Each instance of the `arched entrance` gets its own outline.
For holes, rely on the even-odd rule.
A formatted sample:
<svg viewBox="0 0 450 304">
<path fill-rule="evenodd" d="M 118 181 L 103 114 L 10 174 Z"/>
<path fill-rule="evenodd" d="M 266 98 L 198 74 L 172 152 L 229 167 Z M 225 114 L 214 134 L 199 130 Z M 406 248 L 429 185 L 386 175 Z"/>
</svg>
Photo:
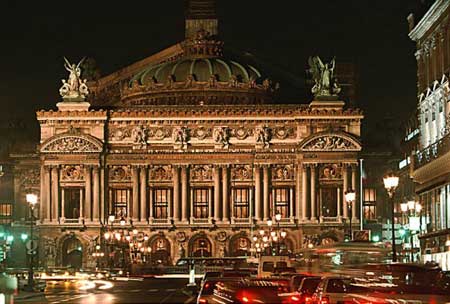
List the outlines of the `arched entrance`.
<svg viewBox="0 0 450 304">
<path fill-rule="evenodd" d="M 80 269 L 82 266 L 82 251 L 83 247 L 81 242 L 80 241 L 80 240 L 75 237 L 71 237 L 65 240 L 64 240 L 62 248 L 62 264 L 63 266 L 67 266 L 73 268 Z"/>
<path fill-rule="evenodd" d="M 208 238 L 204 235 L 197 235 L 192 238 L 189 243 L 189 256 L 196 257 L 209 257 L 213 254 L 212 253 L 211 247 L 212 249 L 211 243 Z"/>
<path fill-rule="evenodd" d="M 151 263 L 154 265 L 171 265 L 170 245 L 169 241 L 163 236 L 157 236 L 150 241 L 151 253 Z"/>
<path fill-rule="evenodd" d="M 251 251 L 251 243 L 250 239 L 245 236 L 246 235 L 239 234 L 235 236 L 230 240 L 230 256 L 250 256 L 251 254 L 250 249 Z"/>
</svg>

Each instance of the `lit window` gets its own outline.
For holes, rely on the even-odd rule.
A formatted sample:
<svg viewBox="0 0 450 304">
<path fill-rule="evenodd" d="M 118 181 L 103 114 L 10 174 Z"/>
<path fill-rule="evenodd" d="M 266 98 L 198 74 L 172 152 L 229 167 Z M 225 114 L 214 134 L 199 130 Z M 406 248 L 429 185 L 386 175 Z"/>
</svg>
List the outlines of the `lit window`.
<svg viewBox="0 0 450 304">
<path fill-rule="evenodd" d="M 239 218 L 248 218 L 249 216 L 249 189 L 247 188 L 235 188 L 234 190 L 233 188 L 234 202 L 234 217 Z"/>
<path fill-rule="evenodd" d="M 154 189 L 153 194 L 153 212 L 154 218 L 159 219 L 164 219 L 168 218 L 168 214 L 169 194 L 169 190 L 167 189 Z"/>
<path fill-rule="evenodd" d="M 209 189 L 205 188 L 196 188 L 198 189 L 194 189 L 193 198 L 194 198 L 193 203 L 193 216 L 196 218 L 208 218 L 209 214 L 208 215 L 209 199 Z"/>
<path fill-rule="evenodd" d="M 80 216 L 80 188 L 64 188 L 64 214 L 65 218 L 70 219 L 78 219 Z"/>
<path fill-rule="evenodd" d="M 364 198 L 363 209 L 364 217 L 367 221 L 368 220 L 376 219 L 376 189 L 370 188 L 366 188 L 368 189 L 364 189 Z"/>
<path fill-rule="evenodd" d="M 0 206 L 0 224 L 4 224 L 9 223 L 12 221 L 12 204 L 6 203 L 1 203 Z"/>
<path fill-rule="evenodd" d="M 289 188 L 276 188 L 274 191 L 275 195 L 274 200 L 274 214 L 280 213 L 283 219 L 289 217 L 289 205 L 290 203 Z"/>
<path fill-rule="evenodd" d="M 124 218 L 128 216 L 127 211 L 127 209 L 130 197 L 130 189 L 112 189 L 112 196 L 111 194 L 113 212 L 116 217 L 116 218 L 120 219 L 121 217 L 125 217 Z"/>
</svg>

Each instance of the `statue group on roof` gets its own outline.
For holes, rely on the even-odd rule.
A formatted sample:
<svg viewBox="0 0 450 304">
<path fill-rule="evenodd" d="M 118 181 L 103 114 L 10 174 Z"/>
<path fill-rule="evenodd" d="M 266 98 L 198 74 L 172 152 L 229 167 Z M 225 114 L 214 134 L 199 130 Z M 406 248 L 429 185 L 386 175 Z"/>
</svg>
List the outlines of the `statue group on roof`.
<svg viewBox="0 0 450 304">
<path fill-rule="evenodd" d="M 308 62 L 310 67 L 308 71 L 310 72 L 314 81 L 314 85 L 311 90 L 315 97 L 328 96 L 335 96 L 340 93 L 341 89 L 338 84 L 335 74 L 335 58 L 332 59 L 330 63 L 323 63 L 319 56 L 312 56 L 314 57 L 309 57 Z"/>
</svg>

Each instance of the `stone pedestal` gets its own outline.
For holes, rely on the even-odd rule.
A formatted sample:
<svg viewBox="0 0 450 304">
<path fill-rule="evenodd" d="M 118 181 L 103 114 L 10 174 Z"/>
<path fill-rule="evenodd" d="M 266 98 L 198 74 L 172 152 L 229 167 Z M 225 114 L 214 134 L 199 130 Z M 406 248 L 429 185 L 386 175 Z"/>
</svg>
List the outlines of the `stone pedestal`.
<svg viewBox="0 0 450 304">
<path fill-rule="evenodd" d="M 66 99 L 61 102 L 57 103 L 58 110 L 61 111 L 88 111 L 90 106 L 89 102 L 84 101 L 84 99 Z"/>
</svg>

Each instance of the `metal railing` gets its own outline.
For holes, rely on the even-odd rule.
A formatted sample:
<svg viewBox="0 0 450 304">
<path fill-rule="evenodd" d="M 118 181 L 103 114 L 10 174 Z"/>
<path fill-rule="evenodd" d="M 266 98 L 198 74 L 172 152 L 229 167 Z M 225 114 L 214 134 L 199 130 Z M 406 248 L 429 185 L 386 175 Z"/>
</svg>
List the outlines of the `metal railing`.
<svg viewBox="0 0 450 304">
<path fill-rule="evenodd" d="M 415 160 L 414 169 L 417 169 L 427 164 L 445 154 L 450 151 L 450 133 L 447 134 L 439 140 L 418 152 L 417 152 L 415 156 Z"/>
</svg>

